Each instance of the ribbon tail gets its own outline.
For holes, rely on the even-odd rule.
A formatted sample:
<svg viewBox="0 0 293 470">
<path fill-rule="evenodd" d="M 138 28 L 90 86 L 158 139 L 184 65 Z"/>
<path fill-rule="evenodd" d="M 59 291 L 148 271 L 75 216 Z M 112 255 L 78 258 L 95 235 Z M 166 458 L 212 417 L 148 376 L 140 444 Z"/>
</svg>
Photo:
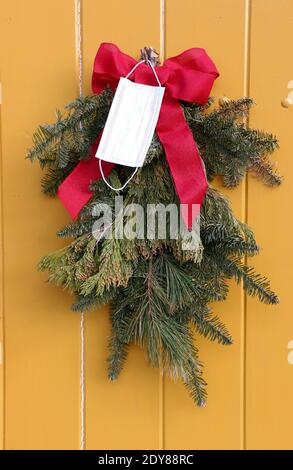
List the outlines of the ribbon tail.
<svg viewBox="0 0 293 470">
<path fill-rule="evenodd" d="M 205 169 L 191 131 L 186 121 L 181 107 L 178 101 L 168 96 L 164 96 L 156 131 L 164 148 L 169 167 L 174 181 L 175 188 L 181 204 L 181 211 L 184 222 L 188 229 L 192 229 L 193 223 L 199 213 L 205 194 L 208 185 L 206 177 Z"/>
<path fill-rule="evenodd" d="M 90 184 L 94 181 L 99 180 L 101 177 L 99 166 L 99 161 L 95 156 L 95 154 L 100 137 L 99 137 L 97 143 L 92 146 L 89 159 L 80 161 L 73 171 L 71 172 L 61 184 L 58 189 L 58 197 L 73 219 L 76 218 L 81 210 L 91 197 L 92 193 L 89 189 Z M 103 168 L 105 176 L 108 176 L 115 164 L 104 162 Z"/>
</svg>

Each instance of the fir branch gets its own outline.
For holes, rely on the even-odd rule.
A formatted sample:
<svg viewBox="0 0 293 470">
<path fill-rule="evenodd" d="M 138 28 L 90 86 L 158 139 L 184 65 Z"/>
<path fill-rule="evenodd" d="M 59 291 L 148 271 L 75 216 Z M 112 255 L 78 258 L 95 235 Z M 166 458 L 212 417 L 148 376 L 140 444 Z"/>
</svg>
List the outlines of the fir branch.
<svg viewBox="0 0 293 470">
<path fill-rule="evenodd" d="M 110 340 L 109 379 L 116 379 L 126 359 L 128 345 L 133 342 L 144 348 L 150 363 L 160 368 L 174 378 L 181 377 L 197 405 L 203 406 L 206 399 L 206 384 L 202 376 L 202 366 L 194 343 L 193 330 L 212 340 L 225 345 L 232 342 L 231 336 L 219 318 L 211 313 L 209 306 L 211 302 L 224 300 L 228 292 L 228 279 L 233 278 L 242 285 L 249 295 L 256 296 L 265 303 L 278 303 L 277 297 L 271 290 L 268 280 L 243 263 L 241 257 L 257 254 L 258 248 L 252 230 L 235 217 L 226 198 L 209 186 L 201 211 L 201 238 L 196 249 L 191 252 L 183 251 L 181 239 L 173 240 L 167 236 L 166 240 L 154 239 L 132 240 L 101 237 L 98 242 L 92 237 L 92 228 L 97 219 L 95 204 L 106 203 L 113 209 L 115 204 L 115 194 L 101 181 L 92 181 L 89 189 L 93 194 L 76 219 L 58 232 L 58 236 L 75 238 L 69 245 L 43 258 L 39 264 L 39 269 L 49 271 L 49 281 L 68 289 L 78 297 L 72 307 L 73 311 L 85 311 L 111 301 L 112 336 Z M 235 187 L 249 170 L 255 173 L 267 184 L 275 186 L 281 182 L 268 157 L 279 145 L 273 135 L 244 126 L 239 120 L 246 116 L 253 103 L 248 97 L 222 104 L 220 108 L 210 110 L 211 100 L 204 106 L 182 103 L 186 119 L 193 133 L 206 167 L 209 182 L 217 175 L 222 176 L 225 186 Z M 113 96 L 112 90 L 106 90 L 99 95 L 77 99 L 68 106 L 67 114 L 63 116 L 58 111 L 56 124 L 41 126 L 34 136 L 34 146 L 27 156 L 32 160 L 38 159 L 42 168 L 48 168 L 42 182 L 43 192 L 55 196 L 59 186 L 81 160 L 88 157 L 91 147 L 105 123 Z M 124 191 L 124 202 L 141 204 L 146 214 L 148 204 L 180 204 L 178 199 L 163 148 L 156 135 L 149 149 L 145 164 Z M 118 186 L 127 179 L 128 171 L 118 165 L 107 178 L 113 186 Z M 129 213 L 123 220 L 129 220 Z"/>
<path fill-rule="evenodd" d="M 250 296 L 258 296 L 260 301 L 269 304 L 275 304 L 279 303 L 279 300 L 275 293 L 270 289 L 270 284 L 267 278 L 258 273 L 255 272 L 253 268 L 244 264 L 243 263 L 240 258 L 235 258 L 231 259 L 223 259 L 223 270 L 226 275 L 230 277 L 234 277 L 237 283 L 243 282 L 243 286 Z"/>
<path fill-rule="evenodd" d="M 52 125 L 43 125 L 39 127 L 33 136 L 33 148 L 27 152 L 27 158 L 33 161 L 38 159 L 42 167 L 47 165 L 62 168 L 66 167 L 70 158 L 70 148 L 75 152 L 79 152 L 82 159 L 86 157 L 90 146 L 95 140 L 98 133 L 103 127 L 107 114 L 109 110 L 112 96 L 112 92 L 107 89 L 101 94 L 79 98 L 67 106 L 69 112 L 67 116 L 63 117 L 59 110 L 56 113 L 56 123 Z"/>
<path fill-rule="evenodd" d="M 217 340 L 219 344 L 227 345 L 231 345 L 233 342 L 230 334 L 224 324 L 220 320 L 217 316 L 213 316 L 210 310 L 206 313 L 202 314 L 200 310 L 196 309 L 191 317 L 196 327 L 197 331 L 205 337 L 213 341 Z"/>
<path fill-rule="evenodd" d="M 220 119 L 227 120 L 234 119 L 232 120 L 238 119 L 242 119 L 248 116 L 248 114 L 252 106 L 256 104 L 253 99 L 248 97 L 244 97 L 236 100 L 231 100 L 221 103 L 220 107 L 211 113 L 213 115 Z"/>
<path fill-rule="evenodd" d="M 43 193 L 50 196 L 56 197 L 59 186 L 75 167 L 75 162 L 70 162 L 66 168 L 59 169 L 55 168 L 49 168 L 45 175 L 43 177 L 41 181 L 41 185 Z"/>
<path fill-rule="evenodd" d="M 81 297 L 83 296 L 78 296 L 76 302 L 71 305 L 71 310 L 75 312 L 82 312 L 87 311 L 91 309 L 93 309 L 99 304 L 98 300 L 95 295 L 88 295 L 88 296 Z"/>
<path fill-rule="evenodd" d="M 249 256 L 253 256 L 259 253 L 259 248 L 255 241 L 247 241 L 240 236 L 231 234 L 226 237 L 226 238 L 216 242 L 213 245 L 213 251 L 220 253 L 225 256 L 231 255 L 242 256 L 246 255 Z"/>
<path fill-rule="evenodd" d="M 275 186 L 279 186 L 283 180 L 282 176 L 277 173 L 273 168 L 272 164 L 265 158 L 258 157 L 252 159 L 252 162 L 250 166 L 250 169 L 254 175 L 255 175 L 260 179 L 267 185 L 272 187 Z"/>
<path fill-rule="evenodd" d="M 192 344 L 192 355 L 190 360 L 186 367 L 186 373 L 183 381 L 193 400 L 199 407 L 205 407 L 206 403 L 207 394 L 206 389 L 207 384 L 202 375 L 202 364 L 199 360 L 198 355 L 198 351 L 194 344 Z"/>
<path fill-rule="evenodd" d="M 111 381 L 113 381 L 117 379 L 124 365 L 128 355 L 128 345 L 120 341 L 114 329 L 110 335 L 109 346 L 110 353 L 108 359 L 108 376 Z"/>
</svg>

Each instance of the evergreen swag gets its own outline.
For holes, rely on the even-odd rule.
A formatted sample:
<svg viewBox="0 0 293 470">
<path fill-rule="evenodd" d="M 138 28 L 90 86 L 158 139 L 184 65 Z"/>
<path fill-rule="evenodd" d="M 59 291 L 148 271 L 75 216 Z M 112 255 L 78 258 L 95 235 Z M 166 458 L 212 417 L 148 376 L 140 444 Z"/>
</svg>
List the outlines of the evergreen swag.
<svg viewBox="0 0 293 470">
<path fill-rule="evenodd" d="M 211 302 L 225 300 L 228 292 L 227 279 L 233 278 L 242 285 L 248 294 L 267 304 L 277 304 L 278 298 L 270 288 L 268 280 L 245 264 L 246 257 L 256 255 L 259 250 L 252 231 L 246 224 L 236 219 L 225 197 L 212 186 L 213 177 L 220 175 L 226 187 L 232 188 L 238 185 L 248 171 L 254 172 L 268 186 L 278 186 L 282 181 L 270 163 L 269 156 L 279 144 L 272 135 L 249 128 L 242 123 L 254 103 L 249 97 L 237 100 L 222 103 L 217 109 L 211 109 L 212 99 L 204 106 L 182 103 L 186 119 L 193 132 L 206 168 L 209 185 L 201 212 L 201 249 L 192 252 L 180 250 L 180 240 L 155 240 L 102 239 L 98 242 L 92 235 L 92 228 L 95 218 L 91 211 L 98 202 L 113 204 L 116 195 L 100 180 L 92 184 L 93 195 L 76 220 L 59 231 L 57 236 L 74 238 L 67 246 L 44 257 L 39 264 L 40 271 L 49 271 L 49 281 L 68 289 L 78 297 L 72 307 L 73 311 L 83 311 L 110 302 L 112 332 L 109 344 L 109 379 L 116 380 L 122 368 L 131 342 L 141 345 L 146 351 L 150 363 L 171 375 L 182 379 L 197 405 L 204 406 L 206 398 L 205 382 L 202 376 L 202 367 L 195 344 L 194 331 L 225 345 L 232 344 L 232 339 L 226 328 L 209 306 Z M 56 124 L 40 126 L 34 136 L 34 146 L 26 155 L 31 161 L 37 160 L 47 171 L 42 181 L 42 189 L 45 194 L 55 196 L 59 185 L 82 158 L 86 159 L 91 146 L 104 126 L 114 93 L 107 88 L 102 94 L 80 98 L 69 104 L 65 117 L 58 111 Z M 164 204 L 178 202 L 160 141 L 154 136 L 145 164 L 124 191 L 124 202 Z M 129 173 L 125 168 L 116 167 L 108 177 L 110 183 L 116 187 L 121 185 Z"/>
</svg>

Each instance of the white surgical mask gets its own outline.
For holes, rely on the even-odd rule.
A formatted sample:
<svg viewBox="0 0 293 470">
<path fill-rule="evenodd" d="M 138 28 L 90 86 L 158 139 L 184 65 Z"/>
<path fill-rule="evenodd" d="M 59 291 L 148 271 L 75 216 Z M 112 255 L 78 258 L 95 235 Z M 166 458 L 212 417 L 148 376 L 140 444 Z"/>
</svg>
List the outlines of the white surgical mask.
<svg viewBox="0 0 293 470">
<path fill-rule="evenodd" d="M 104 177 L 101 160 L 127 166 L 136 168 L 130 179 L 120 188 L 111 188 L 122 190 L 135 174 L 139 167 L 143 165 L 146 155 L 152 140 L 158 119 L 164 93 L 165 89 L 161 85 L 153 65 L 149 61 L 159 86 L 152 86 L 131 82 L 128 78 L 132 73 L 143 61 L 141 61 L 133 68 L 125 78 L 121 77 L 115 94 L 97 151 L 95 156 L 100 159 L 100 168 L 102 176 L 105 182 L 111 187 L 107 182 Z"/>
</svg>

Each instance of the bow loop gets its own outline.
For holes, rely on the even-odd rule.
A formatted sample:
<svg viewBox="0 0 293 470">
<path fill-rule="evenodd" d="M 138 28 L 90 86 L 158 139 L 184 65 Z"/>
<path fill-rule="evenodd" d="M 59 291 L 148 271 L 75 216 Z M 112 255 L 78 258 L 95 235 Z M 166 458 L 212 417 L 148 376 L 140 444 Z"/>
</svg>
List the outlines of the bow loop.
<svg viewBox="0 0 293 470">
<path fill-rule="evenodd" d="M 200 48 L 193 48 L 183 52 L 177 56 L 167 59 L 164 63 L 164 67 L 167 67 L 171 73 L 166 88 L 166 90 L 170 96 L 177 99 L 200 104 L 205 104 L 207 101 L 214 82 L 219 75 L 217 68 L 204 49 Z"/>
<path fill-rule="evenodd" d="M 166 92 L 172 97 L 176 99 L 203 104 L 207 101 L 209 95 L 215 79 L 220 75 L 213 62 L 203 48 L 192 48 L 174 57 L 167 59 L 162 66 L 157 66 L 156 71 L 161 84 L 166 86 Z M 100 93 L 109 84 L 115 89 L 121 76 L 125 77 L 137 62 L 130 56 L 122 52 L 115 44 L 107 43 L 102 43 L 99 48 L 95 58 L 92 79 L 92 85 L 93 93 Z M 157 85 L 155 79 L 150 67 L 145 64 L 141 64 L 134 72 L 132 79 L 136 82 L 151 85 Z"/>
<path fill-rule="evenodd" d="M 94 62 L 92 80 L 92 89 L 94 94 L 100 93 L 107 85 L 111 85 L 115 89 L 121 76 L 125 77 L 134 66 L 136 64 L 136 60 L 130 56 L 122 52 L 115 44 L 107 43 L 102 43 L 97 52 Z"/>
<path fill-rule="evenodd" d="M 159 138 L 163 146 L 180 202 L 188 208 L 182 213 L 187 227 L 191 228 L 196 215 L 193 210 L 201 206 L 207 186 L 207 180 L 203 164 L 192 133 L 185 120 L 183 112 L 178 100 L 205 104 L 208 98 L 215 79 L 220 76 L 213 62 L 202 48 L 192 48 L 177 56 L 167 59 L 162 66 L 155 67 L 160 82 L 166 88 L 156 129 Z M 125 78 L 137 63 L 135 59 L 124 53 L 115 45 L 110 43 L 102 43 L 95 57 L 92 80 L 93 93 L 99 93 L 108 85 L 115 89 L 121 76 Z M 91 181 L 100 178 L 97 159 L 92 155 L 88 160 L 80 162 L 73 171 L 63 182 L 59 187 L 58 194 L 64 205 L 74 218 L 83 206 L 90 198 L 92 194 L 89 188 Z M 151 85 L 157 85 L 150 67 L 143 63 L 134 70 L 132 79 L 136 82 Z M 108 164 L 107 173 L 111 171 L 113 164 Z"/>
</svg>

